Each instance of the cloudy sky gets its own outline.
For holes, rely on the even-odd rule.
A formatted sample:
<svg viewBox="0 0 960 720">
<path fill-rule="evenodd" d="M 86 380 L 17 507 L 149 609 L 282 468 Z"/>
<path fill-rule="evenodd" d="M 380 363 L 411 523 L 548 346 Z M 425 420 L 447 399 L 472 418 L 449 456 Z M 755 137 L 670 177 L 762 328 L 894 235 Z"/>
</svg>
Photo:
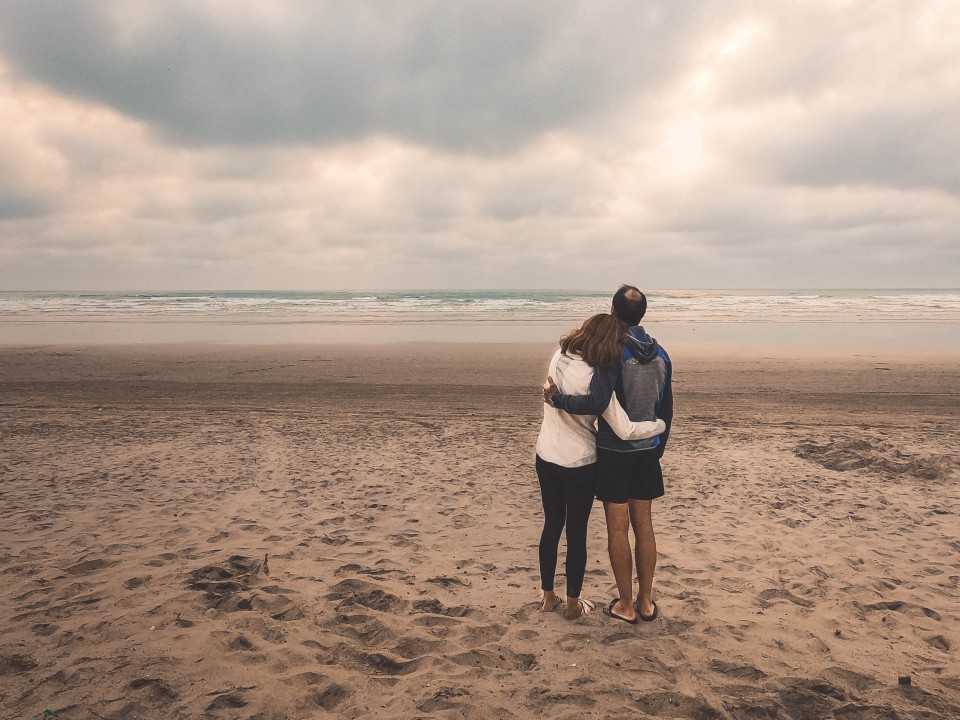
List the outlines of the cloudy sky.
<svg viewBox="0 0 960 720">
<path fill-rule="evenodd" d="M 957 287 L 960 269 L 960 3 L 955 0 L 680 0 L 293 2 L 253 0 L 3 0 L 0 35 L 0 289 L 157 289 L 606 288 L 627 280 L 651 288 L 742 287 Z"/>
</svg>

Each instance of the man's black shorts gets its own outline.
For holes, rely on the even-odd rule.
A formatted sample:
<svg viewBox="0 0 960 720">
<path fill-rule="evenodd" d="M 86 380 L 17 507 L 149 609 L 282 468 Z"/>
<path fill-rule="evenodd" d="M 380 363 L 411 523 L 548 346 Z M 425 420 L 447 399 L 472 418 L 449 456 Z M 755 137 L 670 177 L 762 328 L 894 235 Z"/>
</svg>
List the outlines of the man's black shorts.
<svg viewBox="0 0 960 720">
<path fill-rule="evenodd" d="M 650 500 L 664 496 L 663 476 L 657 451 L 653 449 L 644 451 L 622 452 L 608 450 L 597 447 L 597 500 L 614 503 L 626 503 L 629 499 Z"/>
</svg>

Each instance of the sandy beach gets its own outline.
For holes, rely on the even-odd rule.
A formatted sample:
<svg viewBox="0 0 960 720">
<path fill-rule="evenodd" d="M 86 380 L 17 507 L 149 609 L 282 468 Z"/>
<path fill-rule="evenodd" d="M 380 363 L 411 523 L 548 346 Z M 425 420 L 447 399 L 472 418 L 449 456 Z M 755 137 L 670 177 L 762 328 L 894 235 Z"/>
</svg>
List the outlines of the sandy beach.
<svg viewBox="0 0 960 720">
<path fill-rule="evenodd" d="M 637 718 L 853 720 L 960 717 L 960 421 L 959 358 L 791 357 L 789 353 L 735 356 L 674 351 L 676 416 L 664 467 L 668 493 L 654 508 L 660 555 L 654 590 L 663 618 L 634 628 L 594 613 L 575 623 L 537 612 L 540 505 L 532 453 L 542 413 L 539 387 L 552 345 L 373 345 L 237 347 L 199 345 L 7 348 L 0 350 L 0 718 L 182 718 Z M 602 604 L 614 593 L 599 504 L 591 520 L 585 596 Z"/>
</svg>

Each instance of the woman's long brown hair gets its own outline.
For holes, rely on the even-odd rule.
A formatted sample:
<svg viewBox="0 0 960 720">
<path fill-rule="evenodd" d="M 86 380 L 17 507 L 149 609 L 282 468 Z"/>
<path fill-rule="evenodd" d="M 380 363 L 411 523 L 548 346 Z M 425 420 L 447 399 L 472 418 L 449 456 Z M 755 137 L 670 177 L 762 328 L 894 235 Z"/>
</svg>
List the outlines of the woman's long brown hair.
<svg viewBox="0 0 960 720">
<path fill-rule="evenodd" d="M 627 325 L 614 316 L 605 313 L 595 315 L 589 318 L 577 329 L 560 340 L 560 347 L 563 354 L 575 353 L 581 356 L 583 360 L 593 367 L 614 368 L 620 366 Z"/>
</svg>

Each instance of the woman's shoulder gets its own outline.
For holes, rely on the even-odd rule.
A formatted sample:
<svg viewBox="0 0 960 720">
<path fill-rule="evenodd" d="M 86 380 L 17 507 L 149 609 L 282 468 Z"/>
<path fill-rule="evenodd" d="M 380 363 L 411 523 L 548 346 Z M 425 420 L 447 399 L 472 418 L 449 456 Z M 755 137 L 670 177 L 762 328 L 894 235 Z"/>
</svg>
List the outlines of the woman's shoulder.
<svg viewBox="0 0 960 720">
<path fill-rule="evenodd" d="M 562 362 L 566 364 L 572 364 L 583 365 L 587 367 L 591 367 L 586 362 L 578 353 L 572 352 L 563 353 L 559 348 L 554 355 L 554 361 L 558 363 Z"/>
</svg>

